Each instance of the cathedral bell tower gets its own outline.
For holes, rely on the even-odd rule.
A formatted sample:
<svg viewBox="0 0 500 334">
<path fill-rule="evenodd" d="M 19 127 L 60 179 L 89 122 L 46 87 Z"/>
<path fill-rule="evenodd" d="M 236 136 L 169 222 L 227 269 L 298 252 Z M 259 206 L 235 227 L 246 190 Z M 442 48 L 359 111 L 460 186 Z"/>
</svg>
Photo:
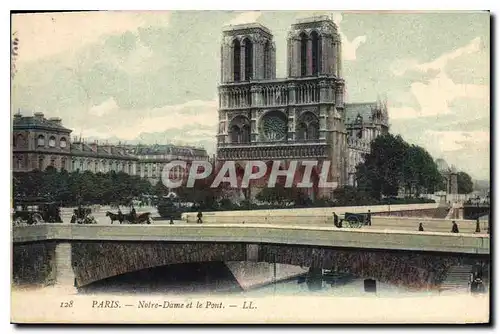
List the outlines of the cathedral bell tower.
<svg viewBox="0 0 500 334">
<path fill-rule="evenodd" d="M 327 15 L 301 19 L 291 26 L 287 39 L 288 57 L 288 74 L 289 80 L 295 80 L 297 86 L 309 81 L 319 92 L 316 110 L 320 122 L 319 139 L 327 142 L 328 159 L 331 163 L 331 181 L 336 182 L 340 185 L 347 184 L 347 133 L 345 125 L 344 100 L 345 83 L 342 77 L 341 39 L 336 25 Z M 312 109 L 306 96 L 305 105 L 296 107 L 299 123 L 301 110 L 306 108 Z M 300 90 L 297 97 L 300 103 Z"/>
<path fill-rule="evenodd" d="M 244 24 L 226 27 L 223 31 L 223 39 L 221 49 L 221 79 L 222 83 L 228 83 L 247 82 L 253 80 L 275 79 L 276 75 L 275 45 L 273 40 L 273 36 L 267 28 L 257 23 L 251 24 Z"/>
</svg>

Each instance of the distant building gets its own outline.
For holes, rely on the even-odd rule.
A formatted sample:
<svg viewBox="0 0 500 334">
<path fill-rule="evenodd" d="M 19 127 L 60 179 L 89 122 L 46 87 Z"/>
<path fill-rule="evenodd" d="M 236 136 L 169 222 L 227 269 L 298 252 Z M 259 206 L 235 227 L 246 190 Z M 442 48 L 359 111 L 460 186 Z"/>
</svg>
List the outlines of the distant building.
<svg viewBox="0 0 500 334">
<path fill-rule="evenodd" d="M 370 153 L 371 143 L 376 137 L 389 133 L 388 113 L 386 105 L 380 102 L 370 103 L 353 103 L 345 105 L 348 149 L 348 185 L 356 186 L 355 176 L 356 170 L 356 166 L 364 161 L 364 155 Z"/>
<path fill-rule="evenodd" d="M 163 167 L 166 163 L 177 160 L 186 161 L 186 170 L 179 166 L 173 168 L 169 176 L 172 179 L 182 178 L 186 177 L 192 162 L 195 161 L 209 161 L 209 157 L 205 149 L 188 146 L 178 146 L 170 144 L 161 145 L 157 144 L 153 145 L 146 145 L 141 144 L 137 145 L 127 145 L 126 148 L 128 153 L 138 158 L 137 175 L 148 179 L 152 184 L 156 184 L 161 179 Z"/>
<path fill-rule="evenodd" d="M 136 175 L 136 170 L 139 158 L 127 152 L 125 148 L 118 145 L 100 144 L 97 142 L 92 142 L 88 143 L 80 139 L 74 139 L 71 145 L 71 171 L 81 171 L 79 172 L 89 171 L 93 173 L 106 173 L 111 171 L 122 172 L 132 175 Z"/>
<path fill-rule="evenodd" d="M 209 161 L 209 157 L 205 149 L 187 146 L 165 145 L 146 145 L 142 144 L 134 145 L 113 145 L 105 143 L 87 142 L 81 138 L 71 138 L 71 130 L 63 126 L 60 118 L 45 118 L 43 113 L 36 113 L 32 116 L 23 116 L 19 113 L 14 115 L 12 137 L 12 168 L 14 172 L 28 172 L 36 169 L 44 170 L 51 165 L 58 170 L 99 172 L 106 173 L 112 171 L 121 172 L 146 178 L 155 185 L 161 178 L 161 174 L 164 164 L 171 161 L 178 160 L 186 161 L 189 169 L 192 161 L 199 160 Z M 173 169 L 171 176 L 179 177 L 185 176 L 187 171 L 178 167 Z"/>
<path fill-rule="evenodd" d="M 449 167 L 444 159 L 437 159 L 435 161 L 439 171 L 443 177 L 444 187 L 446 194 L 458 194 L 458 174 L 456 168 L 453 166 Z"/>
<path fill-rule="evenodd" d="M 71 130 L 64 127 L 61 122 L 61 118 L 54 118 L 46 119 L 42 113 L 36 113 L 32 116 L 23 117 L 20 113 L 14 115 L 13 121 L 12 142 L 12 171 L 17 172 L 31 171 L 35 169 L 44 170 L 50 165 L 59 170 L 62 169 L 71 170 L 71 157 L 70 138 Z"/>
</svg>

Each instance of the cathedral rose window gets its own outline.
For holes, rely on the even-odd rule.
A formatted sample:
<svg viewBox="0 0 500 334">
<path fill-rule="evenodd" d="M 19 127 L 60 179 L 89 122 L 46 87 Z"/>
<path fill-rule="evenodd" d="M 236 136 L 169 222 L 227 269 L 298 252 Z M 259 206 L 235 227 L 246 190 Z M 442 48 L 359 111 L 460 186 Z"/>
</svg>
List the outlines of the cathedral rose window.
<svg viewBox="0 0 500 334">
<path fill-rule="evenodd" d="M 287 121 L 286 117 L 282 112 L 276 111 L 271 111 L 264 115 L 261 121 L 262 123 L 262 132 L 264 137 L 266 141 L 282 141 L 286 139 L 287 131 Z"/>
</svg>

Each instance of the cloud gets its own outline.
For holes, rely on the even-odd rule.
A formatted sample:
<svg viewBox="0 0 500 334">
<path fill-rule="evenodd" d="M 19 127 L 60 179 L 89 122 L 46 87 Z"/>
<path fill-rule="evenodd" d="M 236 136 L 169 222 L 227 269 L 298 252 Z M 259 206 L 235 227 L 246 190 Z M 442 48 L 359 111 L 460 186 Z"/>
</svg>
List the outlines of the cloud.
<svg viewBox="0 0 500 334">
<path fill-rule="evenodd" d="M 434 131 L 428 130 L 417 140 L 418 144 L 423 145 L 433 156 L 444 158 L 450 165 L 454 165 L 459 171 L 464 171 L 470 174 L 473 178 L 484 179 L 489 179 L 490 169 L 490 131 Z"/>
<path fill-rule="evenodd" d="M 152 22 L 158 23 L 161 15 L 162 23 L 168 22 L 169 12 L 155 13 L 102 11 L 103 12 L 61 13 L 19 14 L 12 16 L 12 30 L 17 32 L 20 42 L 18 65 L 65 52 L 76 54 L 82 46 L 92 43 L 100 42 L 103 36 L 110 35 L 117 35 L 129 31 L 136 31 L 139 27 L 148 25 Z"/>
<path fill-rule="evenodd" d="M 467 132 L 463 131 L 434 131 L 430 130 L 425 132 L 426 141 L 432 143 L 439 148 L 439 150 L 443 152 L 456 151 L 466 148 L 475 147 L 489 147 L 490 139 L 490 135 L 489 131 L 471 131 Z"/>
<path fill-rule="evenodd" d="M 117 108 L 116 104 L 112 98 L 99 105 L 93 108 L 92 111 L 94 115 L 105 115 L 109 116 L 106 122 L 102 119 L 88 126 L 89 133 L 93 133 L 93 136 L 103 138 L 109 137 L 110 133 L 119 138 L 125 140 L 132 140 L 140 136 L 141 134 L 163 132 L 169 130 L 183 130 L 178 133 L 179 139 L 191 137 L 197 140 L 215 137 L 215 132 L 218 122 L 217 110 L 218 104 L 217 100 L 208 101 L 193 100 L 183 104 L 159 107 L 148 110 L 139 109 L 137 110 L 128 110 Z M 112 131 L 105 134 L 108 127 L 112 127 Z M 128 119 L 125 115 L 129 115 Z"/>
<path fill-rule="evenodd" d="M 337 26 L 341 38 L 342 48 L 342 57 L 343 61 L 353 61 L 357 59 L 356 53 L 361 44 L 366 43 L 367 38 L 366 35 L 356 36 L 350 42 L 347 37 L 343 32 L 341 28 L 341 23 L 343 19 L 342 13 L 334 12 L 333 13 L 329 13 Z"/>
<path fill-rule="evenodd" d="M 139 42 L 137 42 L 135 48 L 124 55 L 112 56 L 108 54 L 106 57 L 102 57 L 103 63 L 107 63 L 115 68 L 125 72 L 129 74 L 139 74 L 157 67 L 162 64 L 161 59 L 159 62 L 158 56 L 154 54 L 153 50 Z"/>
<path fill-rule="evenodd" d="M 349 41 L 345 35 L 341 33 L 342 47 L 342 54 L 343 60 L 353 61 L 356 60 L 356 52 L 360 45 L 366 42 L 366 36 L 359 36 L 355 37 L 352 41 Z"/>
<path fill-rule="evenodd" d="M 482 50 L 482 43 L 480 37 L 474 39 L 467 45 L 443 54 L 437 58 L 429 62 L 423 63 L 419 63 L 413 59 L 401 60 L 394 62 L 391 67 L 392 72 L 397 76 L 402 76 L 409 72 L 413 72 L 430 73 L 434 72 L 435 76 L 431 79 L 424 81 L 415 81 L 410 86 L 410 91 L 420 106 L 419 110 L 407 106 L 399 107 L 390 107 L 389 112 L 392 119 L 404 118 L 427 117 L 452 113 L 451 106 L 453 101 L 459 98 L 476 99 L 483 101 L 485 104 L 489 104 L 489 85 L 457 83 L 450 78 L 446 71 L 449 61 L 453 60 L 465 55 L 478 52 Z"/>
<path fill-rule="evenodd" d="M 94 106 L 89 110 L 89 114 L 91 115 L 100 117 L 104 115 L 110 114 L 116 112 L 119 108 L 116 102 L 113 97 L 111 97 L 99 105 Z"/>
<path fill-rule="evenodd" d="M 261 16 L 261 12 L 259 11 L 248 11 L 240 14 L 236 17 L 234 18 L 230 21 L 225 24 L 228 25 L 234 25 L 250 23 L 256 22 L 259 17 Z"/>
<path fill-rule="evenodd" d="M 428 117 L 432 116 L 449 114 L 453 112 L 449 108 L 455 99 L 462 98 L 478 99 L 484 101 L 484 103 L 489 103 L 489 87 L 485 85 L 461 84 L 454 83 L 444 72 L 440 72 L 436 77 L 427 83 L 417 82 L 412 83 L 410 87 L 410 91 L 416 99 L 420 106 L 419 110 L 409 107 L 389 107 L 390 116 L 395 119 L 400 118 Z"/>
</svg>

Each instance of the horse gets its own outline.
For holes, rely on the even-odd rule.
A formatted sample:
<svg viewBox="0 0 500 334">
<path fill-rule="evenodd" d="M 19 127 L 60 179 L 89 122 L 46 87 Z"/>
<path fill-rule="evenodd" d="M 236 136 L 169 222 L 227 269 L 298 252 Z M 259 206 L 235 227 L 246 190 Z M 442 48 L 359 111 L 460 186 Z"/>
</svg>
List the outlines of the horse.
<svg viewBox="0 0 500 334">
<path fill-rule="evenodd" d="M 135 219 L 134 220 L 131 213 L 124 215 L 126 221 L 127 221 L 131 224 L 140 224 L 144 223 L 151 224 L 151 219 L 150 217 L 151 213 L 149 212 L 143 212 L 145 213 L 140 213 L 135 215 Z"/>
<path fill-rule="evenodd" d="M 125 218 L 123 214 L 116 214 L 109 211 L 107 211 L 106 214 L 107 217 L 110 217 L 111 223 L 112 225 L 115 220 L 120 222 L 120 224 L 122 224 Z"/>
</svg>

